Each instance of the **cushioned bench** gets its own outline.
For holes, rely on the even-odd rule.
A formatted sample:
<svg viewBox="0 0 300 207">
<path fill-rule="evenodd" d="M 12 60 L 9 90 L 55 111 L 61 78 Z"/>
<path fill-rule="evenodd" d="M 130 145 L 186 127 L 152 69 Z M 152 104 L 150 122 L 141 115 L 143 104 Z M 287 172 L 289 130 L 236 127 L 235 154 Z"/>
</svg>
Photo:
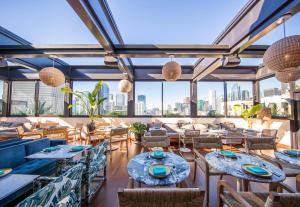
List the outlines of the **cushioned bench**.
<svg viewBox="0 0 300 207">
<path fill-rule="evenodd" d="M 39 159 L 33 160 L 29 160 L 25 159 L 25 157 L 40 151 L 48 147 L 57 145 L 62 144 L 66 144 L 65 140 L 50 140 L 46 138 L 30 141 L 4 148 L 0 149 L 0 168 L 13 168 L 13 173 L 18 174 L 29 174 L 46 175 L 50 175 L 54 173 L 56 165 L 55 161 L 51 160 L 44 159 L 38 160 Z"/>
<path fill-rule="evenodd" d="M 15 138 L 20 140 L 16 140 L 6 143 L 0 143 L 0 149 L 5 148 L 12 146 L 17 145 L 28 142 L 32 141 L 34 139 L 25 139 Z M 6 141 L 2 141 L 4 142 L 8 141 L 7 139 Z"/>
</svg>

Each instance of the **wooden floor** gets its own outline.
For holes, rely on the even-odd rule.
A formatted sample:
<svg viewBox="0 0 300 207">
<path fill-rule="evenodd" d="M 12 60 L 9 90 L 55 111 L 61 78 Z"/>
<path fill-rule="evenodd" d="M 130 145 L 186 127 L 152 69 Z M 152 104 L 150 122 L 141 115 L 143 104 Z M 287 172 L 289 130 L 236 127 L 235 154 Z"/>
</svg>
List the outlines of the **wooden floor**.
<svg viewBox="0 0 300 207">
<path fill-rule="evenodd" d="M 126 152 L 121 152 L 120 149 L 113 152 L 112 156 L 112 160 L 108 159 L 107 178 L 106 182 L 104 183 L 102 187 L 96 195 L 93 202 L 92 201 L 92 206 L 99 207 L 118 207 L 117 192 L 119 188 L 124 188 L 127 186 L 128 182 L 127 164 L 130 159 L 140 152 L 140 146 L 132 142 L 129 146 L 130 147 L 128 156 L 127 158 Z M 182 187 L 199 187 L 204 190 L 204 184 L 203 175 L 200 169 L 198 171 L 197 178 L 195 182 L 193 180 L 193 169 L 194 171 L 193 163 L 190 163 L 191 167 L 191 173 L 187 180 L 182 184 Z M 210 206 L 212 207 L 216 206 L 217 200 L 217 189 L 216 185 L 219 178 L 216 176 L 210 179 L 211 184 L 210 187 Z M 268 185 L 265 184 L 251 183 L 250 186 L 251 191 L 261 192 L 268 191 Z M 226 176 L 222 178 L 227 181 L 236 189 L 236 179 L 230 176 Z M 289 178 L 284 182 L 288 182 L 293 188 L 295 181 Z"/>
</svg>

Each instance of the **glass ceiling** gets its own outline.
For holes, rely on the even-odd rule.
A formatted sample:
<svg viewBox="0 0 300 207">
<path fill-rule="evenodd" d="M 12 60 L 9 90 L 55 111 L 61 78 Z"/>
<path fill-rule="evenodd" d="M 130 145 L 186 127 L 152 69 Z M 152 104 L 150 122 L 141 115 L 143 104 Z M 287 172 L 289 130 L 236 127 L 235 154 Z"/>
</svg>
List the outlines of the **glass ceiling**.
<svg viewBox="0 0 300 207">
<path fill-rule="evenodd" d="M 69 57 L 67 58 L 58 58 L 61 60 L 65 62 L 70 65 L 104 65 L 104 58 L 98 57 L 80 57 L 72 58 L 74 57 L 70 58 Z"/>
<path fill-rule="evenodd" d="M 11 0 L 7 1 L 1 1 L 0 14 L 0 26 L 1 26 L 30 42 L 34 44 L 98 44 L 97 40 L 93 36 L 71 7 L 66 0 Z"/>
<path fill-rule="evenodd" d="M 132 61 L 134 65 L 163 65 L 172 59 L 169 58 L 131 58 Z M 192 65 L 199 59 L 197 58 L 173 58 L 173 60 L 177 62 L 182 65 Z"/>
<path fill-rule="evenodd" d="M 241 62 L 240 65 L 243 66 L 257 66 L 263 63 L 263 59 L 261 58 L 241 58 Z"/>
<path fill-rule="evenodd" d="M 276 41 L 283 38 L 284 36 L 284 29 L 283 25 L 279 25 L 278 27 L 274 29 L 263 37 L 254 43 L 254 44 L 259 45 L 270 45 Z M 285 26 L 286 24 L 286 36 L 297 35 L 299 35 L 300 33 L 300 13 L 298 13 L 296 14 L 286 21 Z"/>
<path fill-rule="evenodd" d="M 110 9 L 119 29 L 125 44 L 211 44 L 216 38 L 246 3 L 249 0 L 200 0 L 150 0 L 152 1 L 146 0 L 107 0 Z"/>
</svg>

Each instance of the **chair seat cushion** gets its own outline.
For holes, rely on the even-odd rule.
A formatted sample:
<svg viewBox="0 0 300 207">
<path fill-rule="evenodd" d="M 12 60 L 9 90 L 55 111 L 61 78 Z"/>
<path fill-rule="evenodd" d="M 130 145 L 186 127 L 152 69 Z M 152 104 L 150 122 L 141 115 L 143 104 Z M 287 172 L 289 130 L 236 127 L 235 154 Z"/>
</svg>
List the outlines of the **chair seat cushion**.
<svg viewBox="0 0 300 207">
<path fill-rule="evenodd" d="M 43 159 L 40 160 L 39 159 L 35 160 L 31 160 L 13 169 L 13 173 L 16 174 L 43 174 L 43 175 L 47 174 L 48 171 L 55 168 L 55 161 L 51 160 Z"/>
<path fill-rule="evenodd" d="M 269 195 L 269 193 L 259 193 L 245 192 L 241 192 L 243 193 L 238 193 L 253 207 L 259 207 L 264 206 L 265 203 Z M 233 198 L 231 194 L 225 192 L 223 196 L 224 203 L 228 206 L 231 207 L 241 207 L 244 205 L 242 205 L 237 201 Z"/>
<path fill-rule="evenodd" d="M 90 170 L 89 175 L 90 179 L 91 179 L 96 176 L 98 172 L 104 169 L 106 165 L 106 160 L 107 160 L 105 155 L 102 155 L 101 157 L 96 160 L 91 162 L 90 166 Z"/>
<path fill-rule="evenodd" d="M 50 142 L 50 146 L 65 145 L 67 144 L 66 140 L 62 139 L 51 139 Z"/>
</svg>

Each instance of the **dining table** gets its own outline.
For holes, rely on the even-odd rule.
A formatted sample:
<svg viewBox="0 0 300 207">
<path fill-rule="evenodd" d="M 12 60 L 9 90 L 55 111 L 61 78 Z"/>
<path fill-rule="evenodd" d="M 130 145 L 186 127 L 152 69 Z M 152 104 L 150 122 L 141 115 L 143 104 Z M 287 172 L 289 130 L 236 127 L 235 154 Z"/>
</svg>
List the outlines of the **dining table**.
<svg viewBox="0 0 300 207">
<path fill-rule="evenodd" d="M 275 151 L 274 154 L 276 158 L 277 159 L 282 162 L 288 165 L 293 168 L 300 169 L 300 155 L 298 156 L 293 156 L 289 155 L 283 151 Z"/>
<path fill-rule="evenodd" d="M 188 177 L 190 173 L 190 166 L 186 160 L 180 156 L 173 153 L 165 152 L 164 158 L 160 159 L 156 159 L 151 156 L 151 152 L 144 152 L 146 153 L 141 153 L 132 158 L 128 163 L 127 167 L 129 176 L 134 180 L 139 183 L 141 183 L 152 186 L 163 186 L 178 185 Z M 156 164 L 162 164 L 171 167 L 171 173 L 167 176 L 163 178 L 157 178 L 149 174 L 149 167 Z"/>
<path fill-rule="evenodd" d="M 81 156 L 84 152 L 90 148 L 91 148 L 91 145 L 59 145 L 58 144 L 57 149 L 49 151 L 41 150 L 43 151 L 37 152 L 35 153 L 25 157 L 27 159 L 49 159 L 56 160 L 57 166 L 56 174 L 59 175 L 60 175 L 63 168 L 64 168 L 68 161 L 73 159 L 77 156 Z M 77 146 L 82 146 L 83 148 L 82 150 L 74 151 L 73 152 L 72 148 Z"/>
<path fill-rule="evenodd" d="M 284 172 L 278 167 L 273 164 L 262 159 L 257 156 L 244 153 L 235 153 L 236 156 L 233 158 L 226 157 L 221 155 L 219 150 L 215 151 L 206 154 L 205 158 L 209 165 L 214 168 L 220 171 L 237 178 L 237 191 L 248 191 L 249 182 L 270 183 L 275 183 L 283 181 L 286 177 Z M 267 177 L 260 176 L 251 174 L 245 171 L 242 166 L 246 164 L 250 164 L 253 165 L 258 166 L 265 169 L 271 173 L 271 175 Z"/>
</svg>

